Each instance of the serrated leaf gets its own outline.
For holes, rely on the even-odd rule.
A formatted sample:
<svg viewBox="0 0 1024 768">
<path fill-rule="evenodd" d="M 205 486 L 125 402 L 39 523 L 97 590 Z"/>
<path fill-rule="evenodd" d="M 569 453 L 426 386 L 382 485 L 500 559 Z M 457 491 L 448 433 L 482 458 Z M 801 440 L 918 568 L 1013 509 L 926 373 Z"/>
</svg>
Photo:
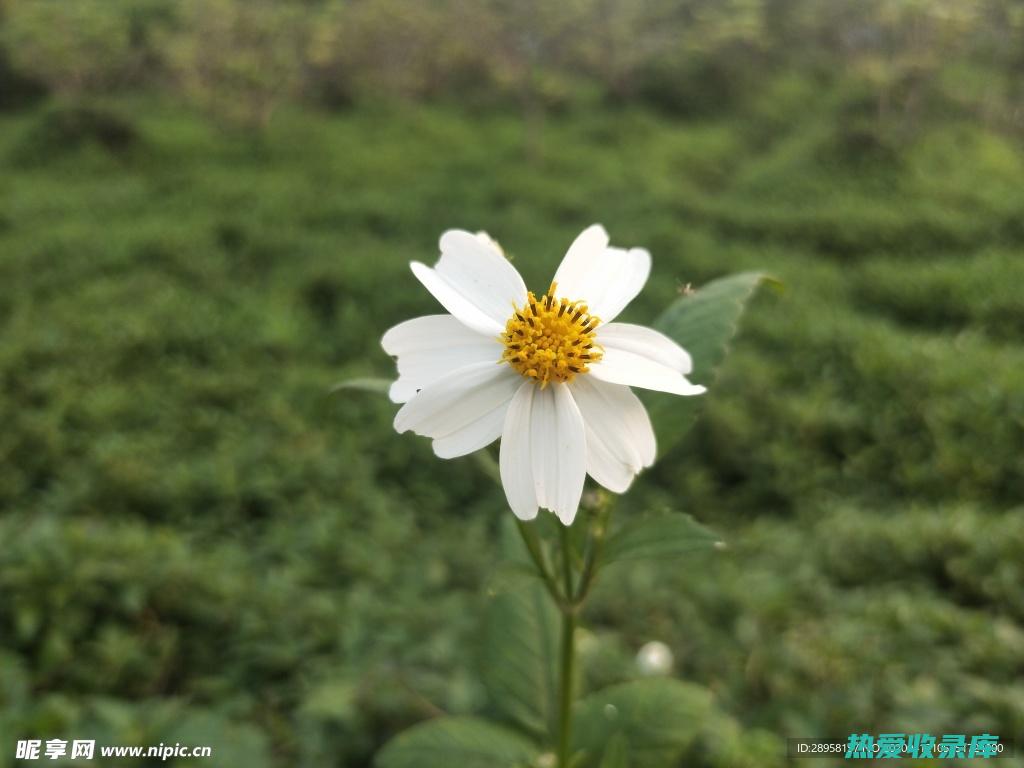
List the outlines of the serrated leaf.
<svg viewBox="0 0 1024 768">
<path fill-rule="evenodd" d="M 392 381 L 388 379 L 373 377 L 361 377 L 344 380 L 337 383 L 330 390 L 331 394 L 346 390 L 351 390 L 364 391 L 382 394 L 387 394 L 392 383 Z"/>
<path fill-rule="evenodd" d="M 482 681 L 496 709 L 502 714 L 538 736 L 548 735 L 554 718 L 553 703 L 556 699 L 558 676 L 555 662 L 558 657 L 559 615 L 550 596 L 537 578 L 520 570 L 505 569 L 501 582 L 492 586 L 493 591 L 485 611 L 482 662 Z"/>
<path fill-rule="evenodd" d="M 374 763 L 377 768 L 489 768 L 524 768 L 534 760 L 539 750 L 532 742 L 512 730 L 475 717 L 444 717 L 419 724 L 401 733 L 385 745 L 376 755 Z"/>
<path fill-rule="evenodd" d="M 676 299 L 654 323 L 654 327 L 674 340 L 687 350 L 693 359 L 694 369 L 688 378 L 693 382 L 710 387 L 717 369 L 725 356 L 728 342 L 735 333 L 745 305 L 761 282 L 770 279 L 762 273 L 746 272 L 712 281 L 692 294 Z M 656 430 L 659 454 L 663 455 L 678 443 L 693 422 L 708 395 L 680 397 L 646 393 L 642 395 Z"/>
<path fill-rule="evenodd" d="M 711 698 L 708 690 L 672 679 L 660 678 L 632 682 L 610 687 L 588 697 L 578 703 L 576 709 L 574 749 L 583 749 L 588 755 L 587 766 L 599 766 L 601 759 L 612 746 L 613 739 L 620 738 L 627 742 L 631 764 L 648 768 L 668 768 L 675 765 L 698 736 L 712 710 Z"/>
<path fill-rule="evenodd" d="M 722 546 L 720 537 L 694 520 L 690 515 L 671 513 L 630 520 L 608 539 L 602 559 L 602 565 L 628 560 L 667 559 L 699 551 L 706 551 Z"/>
</svg>

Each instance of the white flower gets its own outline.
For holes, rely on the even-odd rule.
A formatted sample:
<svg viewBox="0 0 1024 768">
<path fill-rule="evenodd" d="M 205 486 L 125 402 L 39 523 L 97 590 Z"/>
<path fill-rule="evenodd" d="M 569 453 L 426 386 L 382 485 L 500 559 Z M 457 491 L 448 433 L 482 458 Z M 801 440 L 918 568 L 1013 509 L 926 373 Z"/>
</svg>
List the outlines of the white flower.
<svg viewBox="0 0 1024 768">
<path fill-rule="evenodd" d="M 628 387 L 634 386 L 681 395 L 699 395 L 705 389 L 686 380 L 693 366 L 689 353 L 663 334 L 639 325 L 611 322 L 639 292 L 649 276 L 651 260 L 647 250 L 610 248 L 608 235 L 599 224 L 584 230 L 570 246 L 547 293 L 538 298 L 527 290 L 518 272 L 488 235 L 449 230 L 440 237 L 441 256 L 434 269 L 413 261 L 412 272 L 449 313 L 411 319 L 390 329 L 381 340 L 386 353 L 396 357 L 399 376 L 389 389 L 392 401 L 404 404 L 394 419 L 395 430 L 432 437 L 434 452 L 441 458 L 457 457 L 481 449 L 500 437 L 500 477 L 511 509 L 522 520 L 534 519 L 540 506 L 553 511 L 566 526 L 573 522 L 587 474 L 612 492 L 625 492 L 636 474 L 655 460 L 655 436 L 645 408 Z"/>
</svg>

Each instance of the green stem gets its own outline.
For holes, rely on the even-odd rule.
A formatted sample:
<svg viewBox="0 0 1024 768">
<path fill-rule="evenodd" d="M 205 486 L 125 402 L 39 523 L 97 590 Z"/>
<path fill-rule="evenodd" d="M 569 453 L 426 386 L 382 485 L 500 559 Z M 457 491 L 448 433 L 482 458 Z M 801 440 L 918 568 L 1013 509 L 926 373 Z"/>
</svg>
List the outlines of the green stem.
<svg viewBox="0 0 1024 768">
<path fill-rule="evenodd" d="M 588 595 L 597 572 L 603 548 L 611 512 L 611 502 L 605 500 L 598 509 L 589 529 L 586 553 L 578 588 L 573 601 L 576 606 L 582 606 Z"/>
<path fill-rule="evenodd" d="M 564 593 L 567 599 L 571 601 L 574 593 L 573 584 L 572 559 L 570 529 L 564 525 L 560 525 L 559 530 L 560 534 L 561 554 Z"/>
<path fill-rule="evenodd" d="M 560 610 L 564 611 L 568 601 L 572 595 L 564 596 L 560 593 L 554 576 L 551 572 L 535 530 L 530 524 L 517 519 L 516 523 L 528 552 L 548 592 Z"/>
<path fill-rule="evenodd" d="M 561 669 L 558 744 L 558 768 L 568 768 L 571 748 L 573 682 L 575 671 L 575 642 L 576 616 L 577 604 L 567 604 L 562 607 Z M 572 600 L 573 586 L 570 540 L 568 527 L 560 526 L 564 587 L 564 592 L 568 600 Z"/>
<path fill-rule="evenodd" d="M 611 502 L 602 497 L 588 523 L 588 539 L 579 579 L 574 578 L 574 565 L 570 529 L 559 525 L 561 573 L 562 585 L 550 566 L 545 550 L 533 525 L 517 520 L 517 525 L 528 552 L 546 588 L 562 615 L 560 670 L 557 733 L 558 768 L 569 768 L 571 758 L 572 730 L 572 712 L 576 659 L 575 636 L 578 615 L 599 569 L 601 554 L 611 512 Z"/>
</svg>

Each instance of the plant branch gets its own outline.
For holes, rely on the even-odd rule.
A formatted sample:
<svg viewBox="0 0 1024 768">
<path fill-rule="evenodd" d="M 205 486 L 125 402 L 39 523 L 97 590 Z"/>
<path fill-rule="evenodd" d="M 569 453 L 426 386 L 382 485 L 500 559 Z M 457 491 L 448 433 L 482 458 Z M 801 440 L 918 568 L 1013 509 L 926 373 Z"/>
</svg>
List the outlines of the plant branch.
<svg viewBox="0 0 1024 768">
<path fill-rule="evenodd" d="M 571 748 L 573 683 L 575 672 L 575 637 L 577 605 L 570 603 L 562 608 L 561 665 L 559 721 L 558 740 L 558 768 L 568 768 Z M 565 595 L 572 597 L 573 585 L 571 555 L 571 544 L 568 527 L 560 526 L 560 535 Z"/>
<path fill-rule="evenodd" d="M 611 501 L 606 498 L 601 501 L 596 511 L 595 518 L 588 531 L 588 543 L 578 589 L 572 601 L 575 606 L 581 607 L 588 596 L 595 577 L 599 568 L 600 558 L 606 538 L 612 506 Z"/>
<path fill-rule="evenodd" d="M 536 569 L 548 592 L 558 607 L 560 611 L 564 611 L 571 599 L 571 594 L 563 595 L 559 590 L 556 580 L 549 567 L 536 532 L 531 525 L 517 518 L 516 523 L 527 550 Z"/>
</svg>

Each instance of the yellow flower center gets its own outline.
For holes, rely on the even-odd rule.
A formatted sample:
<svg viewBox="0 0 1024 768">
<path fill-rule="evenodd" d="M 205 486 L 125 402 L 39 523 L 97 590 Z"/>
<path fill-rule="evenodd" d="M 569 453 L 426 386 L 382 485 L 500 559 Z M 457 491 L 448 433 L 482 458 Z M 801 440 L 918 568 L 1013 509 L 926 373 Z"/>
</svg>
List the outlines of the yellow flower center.
<svg viewBox="0 0 1024 768">
<path fill-rule="evenodd" d="M 552 382 L 570 382 L 576 375 L 588 372 L 588 366 L 602 358 L 603 350 L 595 342 L 595 330 L 601 320 L 589 313 L 586 304 L 555 297 L 556 284 L 552 283 L 547 293 L 538 299 L 531 291 L 524 306 L 516 308 L 506 325 L 502 340 L 505 346 L 502 359 L 523 376 L 538 381 L 542 387 Z"/>
</svg>

